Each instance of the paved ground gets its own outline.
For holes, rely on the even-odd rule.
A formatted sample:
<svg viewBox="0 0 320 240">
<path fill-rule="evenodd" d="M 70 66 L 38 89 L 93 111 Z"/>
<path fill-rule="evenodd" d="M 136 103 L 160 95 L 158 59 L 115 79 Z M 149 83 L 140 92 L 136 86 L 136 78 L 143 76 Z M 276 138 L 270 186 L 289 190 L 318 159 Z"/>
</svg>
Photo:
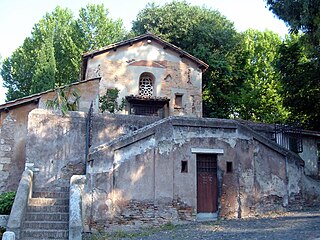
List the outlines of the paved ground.
<svg viewBox="0 0 320 240">
<path fill-rule="evenodd" d="M 213 223 L 208 222 L 192 223 L 187 225 L 173 226 L 168 226 L 161 230 L 146 230 L 133 234 L 121 234 L 105 237 L 91 239 L 132 239 L 136 240 L 140 239 L 145 240 L 165 240 L 180 239 L 185 240 L 216 239 L 251 239 L 270 239 L 293 240 L 320 240 L 320 211 L 316 212 L 311 212 L 289 213 L 284 216 L 273 216 L 265 218 L 246 219 L 234 220 L 224 220 Z"/>
</svg>

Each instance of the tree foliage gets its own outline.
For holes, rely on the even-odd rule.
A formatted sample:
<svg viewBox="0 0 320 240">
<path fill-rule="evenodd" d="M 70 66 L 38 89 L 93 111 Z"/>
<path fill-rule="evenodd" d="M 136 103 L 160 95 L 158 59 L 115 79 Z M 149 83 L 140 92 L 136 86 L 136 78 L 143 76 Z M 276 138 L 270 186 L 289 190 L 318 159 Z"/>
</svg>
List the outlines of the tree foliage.
<svg viewBox="0 0 320 240">
<path fill-rule="evenodd" d="M 269 31 L 262 32 L 255 30 L 248 30 L 243 33 L 243 51 L 241 55 L 245 63 L 242 68 L 245 78 L 234 98 L 235 108 L 235 116 L 244 119 L 269 123 L 282 122 L 286 121 L 289 115 L 289 111 L 283 107 L 283 98 L 281 94 L 281 84 L 279 75 L 276 68 L 276 62 L 278 59 L 278 47 L 281 43 L 281 39 L 279 35 Z"/>
<path fill-rule="evenodd" d="M 72 89 L 69 87 L 65 87 L 61 88 L 56 88 L 55 91 L 55 96 L 52 100 L 47 100 L 45 104 L 48 109 L 60 110 L 61 111 L 63 116 L 65 116 L 68 112 L 69 111 L 77 111 L 79 107 L 80 92 L 76 89 Z"/>
<path fill-rule="evenodd" d="M 292 111 L 292 120 L 301 122 L 304 126 L 311 129 L 320 130 L 320 122 L 319 118 L 320 106 L 320 20 L 320 1 L 316 0 L 266 0 L 269 9 L 281 19 L 285 21 L 290 28 L 292 33 L 296 34 L 300 31 L 304 34 L 292 35 L 286 39 L 284 43 L 280 46 L 279 70 L 282 77 L 282 82 L 284 102 L 285 106 Z"/>
<path fill-rule="evenodd" d="M 115 21 L 108 17 L 108 11 L 103 4 L 97 5 L 90 4 L 85 8 L 81 8 L 79 13 L 79 17 L 76 22 L 77 26 L 77 31 L 79 39 L 81 43 L 79 44 L 84 51 L 94 50 L 116 42 L 124 38 L 125 32 L 123 25 L 122 20 L 119 19 Z"/>
<path fill-rule="evenodd" d="M 5 192 L 0 194 L 0 215 L 9 215 L 11 211 L 16 193 L 17 192 Z"/>
<path fill-rule="evenodd" d="M 4 86 L 8 89 L 6 96 L 6 100 L 12 100 L 32 94 L 36 93 L 74 82 L 78 80 L 80 71 L 81 53 L 99 47 L 110 44 L 111 42 L 121 40 L 125 33 L 122 23 L 120 20 L 114 21 L 107 16 L 108 12 L 103 5 L 89 5 L 85 8 L 81 8 L 78 20 L 74 18 L 70 10 L 58 7 L 51 13 L 47 13 L 39 22 L 35 24 L 30 37 L 25 38 L 23 45 L 18 48 L 9 58 L 4 59 L 1 69 L 1 74 L 4 82 Z"/>
<path fill-rule="evenodd" d="M 300 39 L 300 36 L 292 35 L 282 43 L 279 50 L 280 56 L 278 62 L 278 68 L 281 75 L 282 89 L 282 94 L 284 98 L 284 105 L 289 108 L 292 113 L 290 120 L 295 122 L 299 122 L 306 128 L 316 130 L 320 130 L 320 71 L 319 60 L 314 58 L 310 57 L 308 49 Z"/>
<path fill-rule="evenodd" d="M 229 21 L 217 11 L 205 7 L 193 6 L 185 2 L 173 2 L 160 6 L 153 3 L 149 4 L 138 14 L 137 18 L 133 23 L 132 30 L 134 34 L 142 34 L 149 31 L 185 50 L 193 55 L 209 64 L 209 68 L 203 77 L 204 115 L 212 117 L 227 117 L 231 114 L 232 104 L 230 96 L 236 88 L 238 78 L 237 71 L 239 65 L 236 62 L 236 55 L 240 48 L 239 44 L 239 36 L 234 27 L 233 23 Z"/>
<path fill-rule="evenodd" d="M 289 27 L 292 33 L 298 33 L 300 30 L 305 33 L 311 43 L 319 49 L 320 37 L 320 0 L 266 0 L 267 5 L 268 5 L 270 10 L 281 19 L 286 22 Z"/>
</svg>

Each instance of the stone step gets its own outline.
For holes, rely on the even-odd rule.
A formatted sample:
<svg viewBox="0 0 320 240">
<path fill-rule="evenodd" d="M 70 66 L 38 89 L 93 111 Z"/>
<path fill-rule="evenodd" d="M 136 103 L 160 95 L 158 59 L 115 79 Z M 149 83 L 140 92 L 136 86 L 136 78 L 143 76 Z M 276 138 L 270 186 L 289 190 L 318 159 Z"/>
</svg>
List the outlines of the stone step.
<svg viewBox="0 0 320 240">
<path fill-rule="evenodd" d="M 39 229 L 48 230 L 55 230 L 53 229 L 60 230 L 68 230 L 68 226 L 69 226 L 67 221 L 59 221 L 61 222 L 53 221 L 31 221 L 29 220 L 24 222 L 24 228 L 30 229 L 34 229 L 41 230 Z"/>
<path fill-rule="evenodd" d="M 29 229 L 27 228 L 22 231 L 22 238 L 24 239 L 28 238 L 39 239 L 67 239 L 68 237 L 68 230 L 42 230 L 44 229 L 39 230 Z"/>
<path fill-rule="evenodd" d="M 34 198 L 69 198 L 69 191 L 65 192 L 57 191 L 54 192 L 50 191 L 33 191 L 32 196 Z"/>
<path fill-rule="evenodd" d="M 49 213 L 68 213 L 69 211 L 69 206 L 67 205 L 58 205 L 56 206 L 29 206 L 27 207 L 27 211 L 28 213 L 35 212 L 43 212 L 44 214 Z"/>
<path fill-rule="evenodd" d="M 35 187 L 37 186 L 33 187 L 33 191 L 38 192 L 69 192 L 70 188 L 71 187 L 59 187 L 55 186 L 41 187 Z"/>
<path fill-rule="evenodd" d="M 68 205 L 69 203 L 69 199 L 67 198 L 30 198 L 29 201 L 28 205 L 31 206 L 49 206 L 64 205 Z"/>
<path fill-rule="evenodd" d="M 25 219 L 29 221 L 68 221 L 69 217 L 69 214 L 67 213 L 40 213 L 42 212 L 28 213 L 27 211 Z"/>
</svg>

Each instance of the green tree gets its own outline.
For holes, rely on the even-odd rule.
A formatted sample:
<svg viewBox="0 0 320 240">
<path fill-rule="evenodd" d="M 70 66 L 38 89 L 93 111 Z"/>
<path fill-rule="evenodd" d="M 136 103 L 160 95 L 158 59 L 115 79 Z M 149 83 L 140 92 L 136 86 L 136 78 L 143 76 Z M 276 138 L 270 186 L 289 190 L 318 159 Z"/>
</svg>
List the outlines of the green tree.
<svg viewBox="0 0 320 240">
<path fill-rule="evenodd" d="M 50 89 L 77 81 L 79 78 L 81 58 L 81 53 L 91 50 L 93 48 L 101 47 L 115 41 L 122 39 L 125 33 L 120 20 L 114 21 L 107 17 L 108 11 L 101 5 L 88 5 L 87 8 L 81 8 L 79 18 L 75 20 L 70 10 L 58 7 L 51 13 L 47 13 L 39 22 L 35 24 L 30 37 L 26 38 L 22 46 L 15 50 L 9 58 L 4 59 L 1 69 L 1 75 L 4 81 L 4 85 L 8 90 L 6 96 L 6 101 L 11 100 Z M 94 43 L 92 39 L 96 39 Z"/>
<path fill-rule="evenodd" d="M 110 44 L 118 41 L 123 40 L 126 32 L 123 26 L 122 20 L 113 20 L 108 17 L 109 12 L 104 6 L 103 4 L 98 5 L 88 4 L 85 8 L 81 8 L 79 13 L 79 17 L 77 20 L 77 33 L 79 38 L 81 48 L 85 51 L 87 51 L 100 48 Z"/>
<path fill-rule="evenodd" d="M 271 11 L 281 19 L 287 23 L 290 28 L 290 32 L 294 33 L 298 33 L 298 31 L 304 32 L 312 45 L 319 49 L 320 37 L 320 0 L 265 0 Z"/>
<path fill-rule="evenodd" d="M 32 38 L 36 45 L 39 59 L 37 61 L 37 65 L 42 64 L 49 65 L 43 62 L 43 58 L 40 54 L 49 54 L 52 60 L 46 59 L 53 64 L 55 69 L 53 79 L 53 83 L 51 84 L 51 88 L 56 84 L 61 85 L 70 83 L 76 81 L 79 75 L 79 66 L 81 59 L 80 55 L 81 51 L 75 40 L 76 39 L 75 30 L 76 23 L 70 10 L 57 7 L 52 13 L 48 13 L 33 27 Z M 50 69 L 48 74 L 52 74 L 52 69 Z"/>
<path fill-rule="evenodd" d="M 3 86 L 7 88 L 6 98 L 8 101 L 11 100 L 29 95 L 31 94 L 32 78 L 34 74 L 34 70 L 36 55 L 35 50 L 36 48 L 33 40 L 29 37 L 24 40 L 23 45 L 14 51 L 12 55 L 8 58 L 5 58 L 1 67 L 1 75 L 3 79 Z"/>
<path fill-rule="evenodd" d="M 316 0 L 266 0 L 269 9 L 281 19 L 289 26 L 292 33 L 302 32 L 303 34 L 287 38 L 280 48 L 280 54 L 279 69 L 281 73 L 282 79 L 284 102 L 285 106 L 291 110 L 295 120 L 303 123 L 304 126 L 313 129 L 320 130 L 320 125 L 319 121 L 320 103 L 320 22 L 320 1 Z"/>
<path fill-rule="evenodd" d="M 281 74 L 282 90 L 282 94 L 284 97 L 284 105 L 289 108 L 292 113 L 290 120 L 294 122 L 300 122 L 304 127 L 315 130 L 320 130 L 320 80 L 319 78 L 320 74 L 319 61 L 309 56 L 308 47 L 300 40 L 300 36 L 296 35 L 292 35 L 287 37 L 283 44 L 281 45 L 279 50 L 280 56 L 278 63 L 278 68 Z"/>
<path fill-rule="evenodd" d="M 281 91 L 281 83 L 279 75 L 276 68 L 276 62 L 278 59 L 278 47 L 281 43 L 281 39 L 279 35 L 269 31 L 262 32 L 255 30 L 248 30 L 243 33 L 243 53 L 241 54 L 245 63 L 243 66 L 243 71 L 245 74 L 245 79 L 234 98 L 235 108 L 235 116 L 245 119 L 270 123 L 283 122 L 287 121 L 289 115 L 289 111 L 283 107 L 283 99 L 280 93 Z"/>
<path fill-rule="evenodd" d="M 232 109 L 232 100 L 230 97 L 234 92 L 239 82 L 238 70 L 240 67 L 236 60 L 236 56 L 240 49 L 239 40 L 239 35 L 234 28 L 233 23 L 229 21 L 217 11 L 205 7 L 193 6 L 185 2 L 174 2 L 160 6 L 153 3 L 147 5 L 137 16 L 137 18 L 133 23 L 132 31 L 134 35 L 142 34 L 149 31 L 170 42 L 176 45 L 209 64 L 209 68 L 203 77 L 203 87 L 204 115 L 212 117 L 229 117 Z"/>
</svg>

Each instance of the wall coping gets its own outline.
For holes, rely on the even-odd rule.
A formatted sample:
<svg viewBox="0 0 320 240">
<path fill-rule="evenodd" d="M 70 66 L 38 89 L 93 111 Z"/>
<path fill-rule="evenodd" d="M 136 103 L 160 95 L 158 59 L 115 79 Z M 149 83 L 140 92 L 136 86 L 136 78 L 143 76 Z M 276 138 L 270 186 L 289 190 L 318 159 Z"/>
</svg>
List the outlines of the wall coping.
<svg viewBox="0 0 320 240">
<path fill-rule="evenodd" d="M 166 129 L 177 126 L 194 127 L 208 128 L 223 129 L 233 129 L 246 135 L 266 146 L 282 155 L 294 161 L 297 165 L 304 166 L 304 161 L 296 154 L 288 150 L 267 138 L 261 134 L 255 131 L 251 128 L 243 124 L 238 121 L 229 119 L 206 118 L 184 117 L 175 116 L 171 116 L 160 120 L 139 129 L 133 132 L 115 139 L 111 141 L 96 147 L 90 150 L 90 155 L 95 154 L 100 151 L 113 151 L 122 148 L 142 139 L 155 134 L 158 129 L 165 126 Z"/>
</svg>

